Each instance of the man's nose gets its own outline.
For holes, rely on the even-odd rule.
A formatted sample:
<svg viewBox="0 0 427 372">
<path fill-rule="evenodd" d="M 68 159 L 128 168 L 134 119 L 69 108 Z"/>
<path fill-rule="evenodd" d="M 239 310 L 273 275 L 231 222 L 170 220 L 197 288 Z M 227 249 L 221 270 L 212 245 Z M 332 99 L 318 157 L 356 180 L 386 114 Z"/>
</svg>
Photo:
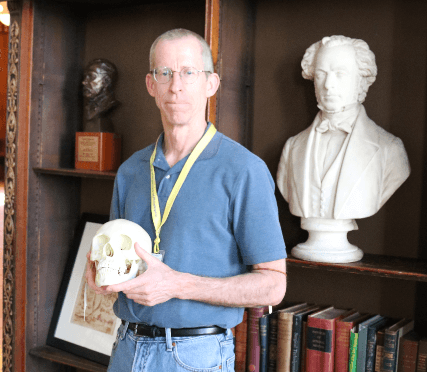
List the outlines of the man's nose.
<svg viewBox="0 0 427 372">
<path fill-rule="evenodd" d="M 179 72 L 177 71 L 172 71 L 172 75 L 171 80 L 170 89 L 172 92 L 176 92 L 182 90 L 182 87 L 183 83 Z"/>
</svg>

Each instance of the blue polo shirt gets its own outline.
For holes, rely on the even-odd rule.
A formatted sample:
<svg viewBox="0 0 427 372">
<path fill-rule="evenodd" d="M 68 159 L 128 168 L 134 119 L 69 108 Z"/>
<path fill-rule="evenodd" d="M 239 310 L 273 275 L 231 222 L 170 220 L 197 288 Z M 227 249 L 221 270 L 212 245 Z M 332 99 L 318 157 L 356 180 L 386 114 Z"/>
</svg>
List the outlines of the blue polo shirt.
<svg viewBox="0 0 427 372">
<path fill-rule="evenodd" d="M 279 223 L 277 205 L 274 193 L 274 182 L 268 169 L 262 160 L 242 146 L 222 134 L 217 132 L 194 164 L 177 196 L 168 218 L 161 231 L 160 249 L 165 250 L 164 262 L 174 270 L 206 277 L 229 277 L 248 272 L 248 265 L 278 260 L 286 257 L 285 245 Z M 232 328 L 241 322 L 244 309 L 211 305 L 197 301 L 173 299 L 152 307 L 146 307 L 126 298 L 122 292 L 114 305 L 115 314 L 120 318 L 132 322 L 142 322 L 160 327 L 181 328 L 215 325 L 226 328 Z M 111 219 L 124 218 L 140 224 L 154 241 L 155 232 L 151 216 L 150 183 L 150 170 L 149 161 L 155 144 L 137 152 L 121 165 L 116 176 L 110 215 Z M 169 195 L 188 157 L 184 158 L 171 168 L 168 164 L 162 151 L 163 134 L 159 140 L 156 157 L 154 162 L 157 190 L 162 215 Z"/>
</svg>

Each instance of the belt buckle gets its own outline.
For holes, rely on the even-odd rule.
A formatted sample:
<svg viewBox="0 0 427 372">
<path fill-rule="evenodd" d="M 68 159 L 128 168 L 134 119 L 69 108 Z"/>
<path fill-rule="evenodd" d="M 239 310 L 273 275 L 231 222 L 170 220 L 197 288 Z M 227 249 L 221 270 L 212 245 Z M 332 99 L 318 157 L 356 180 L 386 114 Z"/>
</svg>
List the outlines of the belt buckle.
<svg viewBox="0 0 427 372">
<path fill-rule="evenodd" d="M 161 336 L 161 332 L 159 328 L 157 326 L 153 325 L 151 329 L 151 336 L 152 338 L 159 337 Z"/>
<path fill-rule="evenodd" d="M 134 336 L 137 336 L 138 324 L 139 323 L 135 323 L 134 334 Z"/>
</svg>

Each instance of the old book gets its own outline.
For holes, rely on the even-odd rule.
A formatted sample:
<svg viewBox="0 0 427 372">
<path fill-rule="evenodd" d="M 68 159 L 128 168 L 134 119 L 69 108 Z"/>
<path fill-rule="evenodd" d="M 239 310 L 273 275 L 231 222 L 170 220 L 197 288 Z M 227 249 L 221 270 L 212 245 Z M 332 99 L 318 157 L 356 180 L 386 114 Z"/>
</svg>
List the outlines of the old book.
<svg viewBox="0 0 427 372">
<path fill-rule="evenodd" d="M 366 367 L 366 372 L 375 372 L 375 360 L 376 354 L 377 338 L 377 334 L 378 330 L 387 326 L 393 322 L 393 320 L 389 318 L 383 318 L 379 320 L 379 321 L 368 326 L 367 343 Z"/>
<path fill-rule="evenodd" d="M 260 352 L 259 329 L 259 320 L 262 316 L 268 312 L 268 306 L 263 307 L 249 308 L 248 311 L 248 328 L 247 357 L 247 369 L 254 372 L 259 372 L 260 364 Z"/>
<path fill-rule="evenodd" d="M 290 372 L 291 360 L 292 333 L 293 325 L 293 314 L 310 306 L 306 303 L 297 305 L 283 309 L 278 311 L 277 320 L 278 318 L 277 341 L 277 357 L 276 372 Z"/>
<path fill-rule="evenodd" d="M 243 319 L 241 323 L 235 327 L 235 372 L 246 372 L 246 361 L 247 339 L 247 323 L 248 311 L 249 310 L 245 309 Z"/>
<path fill-rule="evenodd" d="M 416 372 L 426 372 L 427 370 L 427 337 L 422 337 L 419 342 L 418 354 L 417 361 L 417 367 Z"/>
<path fill-rule="evenodd" d="M 399 342 L 401 337 L 406 334 L 413 329 L 414 325 L 414 320 L 403 319 L 395 324 L 385 329 L 384 340 L 384 353 L 382 365 L 382 371 L 387 371 L 396 372 L 397 368 L 398 359 L 397 354 L 399 347 Z"/>
<path fill-rule="evenodd" d="M 269 315 L 269 321 L 268 344 L 268 354 L 269 352 L 268 361 L 268 367 L 267 372 L 276 372 L 277 352 L 277 312 L 273 312 L 273 313 Z"/>
<path fill-rule="evenodd" d="M 307 320 L 308 315 L 320 310 L 320 306 L 314 305 L 302 310 L 294 313 L 293 318 L 292 339 L 291 352 L 291 372 L 300 372 L 301 368 L 301 356 L 302 342 L 303 322 Z"/>
<path fill-rule="evenodd" d="M 384 347 L 384 342 L 385 328 L 387 327 L 385 327 L 378 330 L 376 338 L 377 339 L 376 346 L 375 368 L 375 372 L 381 372 L 382 368 L 383 355 Z"/>
<path fill-rule="evenodd" d="M 366 370 L 367 341 L 368 327 L 372 324 L 384 318 L 380 315 L 369 315 L 367 319 L 359 323 L 357 327 L 358 336 L 357 359 L 357 372 L 365 372 Z"/>
<path fill-rule="evenodd" d="M 401 337 L 399 349 L 398 354 L 399 355 L 398 360 L 397 372 L 416 372 L 417 359 L 418 353 L 418 349 L 420 337 L 416 332 L 412 331 L 407 334 Z"/>
<path fill-rule="evenodd" d="M 269 318 L 270 314 L 265 314 L 259 319 L 260 339 L 260 372 L 267 372 L 268 364 L 268 344 L 269 322 Z"/>
<path fill-rule="evenodd" d="M 334 362 L 336 372 L 347 372 L 349 364 L 350 338 L 350 333 L 351 329 L 367 317 L 367 314 L 361 314 L 358 312 L 356 312 L 336 321 L 336 334 L 335 338 L 336 342 L 335 347 L 335 364 Z"/>
<path fill-rule="evenodd" d="M 344 309 L 337 309 L 333 307 L 328 308 L 308 316 L 307 327 L 307 343 L 306 368 L 307 372 L 333 372 L 334 368 L 335 331 L 335 325 L 336 319 L 343 315 L 347 311 Z"/>
<path fill-rule="evenodd" d="M 349 362 L 348 371 L 351 372 L 356 372 L 357 364 L 357 358 L 358 338 L 358 334 L 356 331 L 356 327 L 354 327 L 350 332 L 350 349 Z"/>
</svg>

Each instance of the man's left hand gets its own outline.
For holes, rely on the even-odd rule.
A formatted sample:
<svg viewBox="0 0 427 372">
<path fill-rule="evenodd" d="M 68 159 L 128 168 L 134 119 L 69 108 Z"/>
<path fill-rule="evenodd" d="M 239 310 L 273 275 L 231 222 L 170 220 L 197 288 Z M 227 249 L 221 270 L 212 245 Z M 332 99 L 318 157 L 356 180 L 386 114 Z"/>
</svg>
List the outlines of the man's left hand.
<svg viewBox="0 0 427 372">
<path fill-rule="evenodd" d="M 106 286 L 106 290 L 114 292 L 123 292 L 127 297 L 144 306 L 153 306 L 165 302 L 174 297 L 174 293 L 177 292 L 179 272 L 173 270 L 168 266 L 142 249 L 138 243 L 135 243 L 135 250 L 138 255 L 147 265 L 147 270 L 142 274 L 133 279 L 120 284 Z"/>
</svg>

